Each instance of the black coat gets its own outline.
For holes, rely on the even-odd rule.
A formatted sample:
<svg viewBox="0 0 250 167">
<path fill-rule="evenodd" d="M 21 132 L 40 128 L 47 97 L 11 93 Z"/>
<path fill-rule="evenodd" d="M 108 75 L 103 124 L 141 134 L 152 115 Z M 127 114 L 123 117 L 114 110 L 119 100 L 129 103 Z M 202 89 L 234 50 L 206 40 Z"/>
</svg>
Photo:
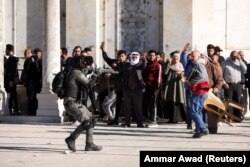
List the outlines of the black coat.
<svg viewBox="0 0 250 167">
<path fill-rule="evenodd" d="M 136 81 L 138 82 L 139 88 L 144 89 L 145 87 L 145 82 L 144 84 L 142 73 L 145 68 L 146 67 L 145 62 L 140 62 L 135 65 L 132 66 L 129 62 L 126 62 L 123 66 L 120 72 L 121 72 L 123 76 L 122 77 L 122 88 L 124 89 L 128 89 L 128 81 L 129 77 L 132 73 L 136 73 Z"/>
<path fill-rule="evenodd" d="M 17 84 L 17 83 L 19 79 L 18 69 L 17 67 L 19 59 L 19 58 L 12 56 L 11 56 L 7 59 L 8 58 L 4 57 L 4 86 L 7 91 L 9 87 L 9 82 L 11 81 L 15 83 L 13 84 Z"/>
<path fill-rule="evenodd" d="M 246 87 L 250 89 L 250 63 L 248 64 L 247 65 L 247 72 L 245 76 L 246 78 L 246 82 L 245 83 Z"/>
<path fill-rule="evenodd" d="M 41 71 L 42 73 L 41 69 L 42 71 L 41 67 L 42 68 L 36 56 L 31 56 L 31 57 L 25 60 L 24 64 L 24 68 L 27 72 L 27 80 L 35 80 L 40 81 L 41 79 Z"/>
</svg>

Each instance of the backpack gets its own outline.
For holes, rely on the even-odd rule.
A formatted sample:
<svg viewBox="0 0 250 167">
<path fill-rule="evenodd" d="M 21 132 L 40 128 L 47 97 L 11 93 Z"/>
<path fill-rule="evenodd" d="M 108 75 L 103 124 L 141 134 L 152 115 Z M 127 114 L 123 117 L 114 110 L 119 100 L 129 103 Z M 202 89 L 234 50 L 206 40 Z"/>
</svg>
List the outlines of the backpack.
<svg viewBox="0 0 250 167">
<path fill-rule="evenodd" d="M 52 82 L 52 89 L 53 93 L 57 94 L 57 95 L 60 99 L 64 98 L 64 83 L 65 73 L 62 71 L 61 71 L 56 74 L 55 75 L 55 76 Z"/>
</svg>

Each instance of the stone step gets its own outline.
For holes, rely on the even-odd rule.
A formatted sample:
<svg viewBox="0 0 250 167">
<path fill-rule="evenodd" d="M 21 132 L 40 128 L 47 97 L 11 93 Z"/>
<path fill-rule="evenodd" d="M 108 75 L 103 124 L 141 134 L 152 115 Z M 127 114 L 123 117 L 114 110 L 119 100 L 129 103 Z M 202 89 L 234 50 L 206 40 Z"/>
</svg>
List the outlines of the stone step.
<svg viewBox="0 0 250 167">
<path fill-rule="evenodd" d="M 66 116 L 61 117 L 57 116 L 59 117 L 53 116 L 15 116 L 5 115 L 7 116 L 2 116 L 0 117 L 0 121 L 3 123 L 60 123 L 64 122 L 68 120 L 68 117 Z"/>
</svg>

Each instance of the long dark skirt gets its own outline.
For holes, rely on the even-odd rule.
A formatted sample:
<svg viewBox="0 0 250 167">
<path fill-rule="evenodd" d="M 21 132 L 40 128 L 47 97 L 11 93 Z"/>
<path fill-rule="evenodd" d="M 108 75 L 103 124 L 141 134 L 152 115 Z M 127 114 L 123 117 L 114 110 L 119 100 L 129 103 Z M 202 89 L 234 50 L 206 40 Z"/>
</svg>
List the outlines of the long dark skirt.
<svg viewBox="0 0 250 167">
<path fill-rule="evenodd" d="M 186 120 L 186 116 L 185 112 L 186 108 L 184 104 L 183 103 L 179 103 L 175 102 L 166 101 L 165 106 L 166 111 L 167 109 L 166 113 L 166 117 L 168 118 L 170 123 L 174 123 L 181 122 Z"/>
</svg>

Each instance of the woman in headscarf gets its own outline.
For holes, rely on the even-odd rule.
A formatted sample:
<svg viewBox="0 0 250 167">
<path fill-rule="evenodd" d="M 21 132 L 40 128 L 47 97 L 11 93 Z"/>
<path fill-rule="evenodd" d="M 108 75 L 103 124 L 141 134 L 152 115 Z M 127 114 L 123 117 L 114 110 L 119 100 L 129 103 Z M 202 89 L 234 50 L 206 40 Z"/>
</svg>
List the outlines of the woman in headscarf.
<svg viewBox="0 0 250 167">
<path fill-rule="evenodd" d="M 164 75 L 164 80 L 163 80 L 165 88 L 164 91 L 164 95 L 165 105 L 166 105 L 165 109 L 167 109 L 166 114 L 168 119 L 169 119 L 168 123 L 177 123 L 183 121 L 185 121 L 185 102 L 186 100 L 184 86 L 182 82 L 181 81 L 181 77 L 183 76 L 184 72 L 184 68 L 182 64 L 180 62 L 180 53 L 176 52 L 170 55 L 172 56 L 167 60 L 167 64 L 166 69 Z"/>
</svg>

